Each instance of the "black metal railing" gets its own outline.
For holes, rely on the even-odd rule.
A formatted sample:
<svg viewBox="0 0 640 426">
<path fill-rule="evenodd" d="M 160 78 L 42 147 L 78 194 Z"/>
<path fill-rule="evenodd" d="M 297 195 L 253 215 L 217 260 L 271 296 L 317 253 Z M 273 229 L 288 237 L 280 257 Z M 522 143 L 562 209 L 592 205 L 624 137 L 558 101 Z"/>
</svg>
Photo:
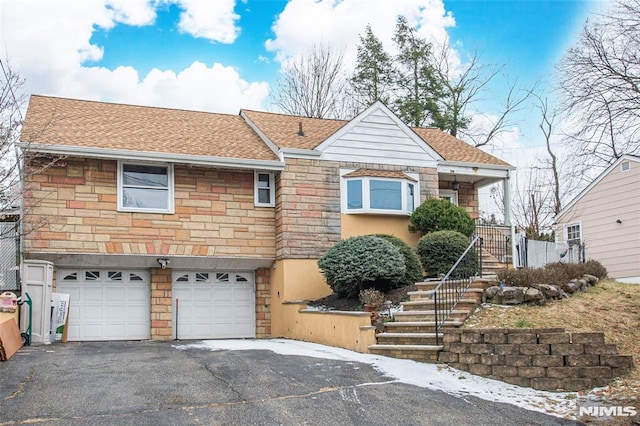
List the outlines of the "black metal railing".
<svg viewBox="0 0 640 426">
<path fill-rule="evenodd" d="M 445 322 L 449 317 L 470 286 L 475 276 L 481 275 L 482 267 L 482 258 L 481 254 L 483 245 L 483 238 L 476 234 L 472 238 L 471 242 L 449 271 L 440 281 L 430 296 L 434 301 L 435 333 L 436 345 L 439 345 L 440 331 Z"/>
<path fill-rule="evenodd" d="M 502 225 L 488 224 L 476 221 L 476 227 L 475 232 L 483 241 L 483 248 L 497 259 L 500 263 L 511 263 L 512 255 L 511 232 L 511 226 Z"/>
</svg>

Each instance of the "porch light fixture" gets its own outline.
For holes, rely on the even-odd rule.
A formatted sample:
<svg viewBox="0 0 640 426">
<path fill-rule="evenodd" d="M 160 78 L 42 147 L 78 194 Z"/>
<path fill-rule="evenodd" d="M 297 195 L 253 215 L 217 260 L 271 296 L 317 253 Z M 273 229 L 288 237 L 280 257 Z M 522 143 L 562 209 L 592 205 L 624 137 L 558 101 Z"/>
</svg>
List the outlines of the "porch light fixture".
<svg viewBox="0 0 640 426">
<path fill-rule="evenodd" d="M 166 269 L 168 264 L 170 263 L 170 260 L 168 259 L 157 259 L 158 264 L 160 265 L 161 269 Z"/>
<path fill-rule="evenodd" d="M 454 175 L 454 180 L 452 184 L 452 188 L 454 191 L 458 191 L 460 186 L 460 185 L 455 176 Z"/>
</svg>

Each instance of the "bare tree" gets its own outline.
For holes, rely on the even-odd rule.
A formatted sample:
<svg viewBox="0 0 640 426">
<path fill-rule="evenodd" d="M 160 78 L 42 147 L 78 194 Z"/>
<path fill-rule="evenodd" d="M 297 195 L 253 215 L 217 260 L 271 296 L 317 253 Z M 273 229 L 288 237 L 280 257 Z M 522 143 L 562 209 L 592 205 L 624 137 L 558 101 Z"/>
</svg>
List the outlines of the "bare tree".
<svg viewBox="0 0 640 426">
<path fill-rule="evenodd" d="M 640 154 L 640 0 L 615 0 L 609 12 L 584 25 L 579 41 L 571 47 L 557 67 L 560 75 L 559 87 L 563 98 L 563 107 L 574 128 L 568 140 L 576 157 L 576 162 L 584 169 L 588 168 L 601 170 L 624 154 Z"/>
<path fill-rule="evenodd" d="M 549 158 L 543 161 L 550 173 L 551 177 L 551 181 L 552 205 L 551 209 L 554 215 L 557 215 L 561 209 L 560 182 L 560 172 L 559 168 L 558 157 L 551 147 L 551 140 L 554 129 L 556 113 L 549 111 L 548 100 L 540 98 L 536 95 L 539 101 L 539 107 L 541 114 L 541 120 L 539 126 L 543 134 L 545 142 L 545 147 Z"/>
<path fill-rule="evenodd" d="M 50 155 L 39 152 L 29 144 L 23 144 L 21 148 L 18 147 L 23 121 L 22 111 L 27 101 L 27 97 L 23 90 L 25 80 L 10 67 L 8 60 L 0 60 L 0 217 L 14 216 L 21 212 L 21 216 L 16 218 L 24 225 L 24 216 L 29 213 L 29 209 L 36 206 L 23 206 L 23 194 L 31 189 L 31 176 L 40 173 L 46 168 L 64 165 L 63 157 Z M 46 131 L 52 136 L 51 129 L 55 119 L 53 115 L 37 129 L 33 129 L 30 138 L 37 139 L 39 135 Z M 41 226 L 43 222 L 31 223 L 27 226 L 20 226 L 20 232 L 25 233 Z M 8 236 L 13 238 L 13 229 Z"/>
<path fill-rule="evenodd" d="M 16 145 L 19 137 L 22 121 L 21 109 L 25 103 L 25 96 L 22 91 L 24 80 L 12 70 L 7 61 L 0 60 L 1 73 L 0 78 L 0 213 L 4 214 L 18 206 L 20 193 L 19 189 L 20 169 L 19 155 Z"/>
<path fill-rule="evenodd" d="M 490 145 L 496 137 L 508 131 L 517 124 L 512 118 L 514 114 L 524 108 L 535 89 L 535 87 L 526 90 L 519 87 L 518 81 L 508 84 L 508 91 L 496 118 L 491 120 L 491 125 L 488 129 L 484 128 L 473 127 L 462 129 L 460 137 L 467 140 L 475 147 L 480 147 Z"/>
<path fill-rule="evenodd" d="M 442 83 L 442 89 L 444 96 L 440 99 L 441 109 L 443 117 L 444 130 L 456 137 L 468 127 L 470 120 L 467 109 L 480 99 L 483 91 L 503 67 L 486 66 L 481 64 L 481 55 L 476 49 L 466 62 L 457 67 L 451 64 L 451 50 L 447 40 L 439 48 L 432 50 L 432 60 L 435 73 Z"/>
<path fill-rule="evenodd" d="M 326 44 L 321 43 L 314 45 L 307 51 L 284 65 L 277 83 L 276 91 L 273 95 L 273 101 L 284 113 L 315 118 L 347 118 L 351 111 L 348 92 L 349 85 L 343 61 L 343 53 L 332 48 Z"/>
</svg>

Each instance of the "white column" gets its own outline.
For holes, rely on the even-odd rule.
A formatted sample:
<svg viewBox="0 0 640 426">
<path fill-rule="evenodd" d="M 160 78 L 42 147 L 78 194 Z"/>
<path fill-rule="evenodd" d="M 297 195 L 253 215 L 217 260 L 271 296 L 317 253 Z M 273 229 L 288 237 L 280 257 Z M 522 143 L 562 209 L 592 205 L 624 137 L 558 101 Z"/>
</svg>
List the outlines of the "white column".
<svg viewBox="0 0 640 426">
<path fill-rule="evenodd" d="M 511 206 L 510 175 L 510 171 L 507 169 L 506 176 L 503 181 L 503 187 L 504 201 L 503 199 L 504 207 L 504 221 L 505 225 L 511 225 Z"/>
</svg>

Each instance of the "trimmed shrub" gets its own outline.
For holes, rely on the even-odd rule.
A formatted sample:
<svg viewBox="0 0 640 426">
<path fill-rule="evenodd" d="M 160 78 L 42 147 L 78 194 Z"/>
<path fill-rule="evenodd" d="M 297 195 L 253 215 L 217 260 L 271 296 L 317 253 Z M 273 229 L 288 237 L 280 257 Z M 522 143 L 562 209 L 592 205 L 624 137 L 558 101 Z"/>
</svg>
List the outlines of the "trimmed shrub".
<svg viewBox="0 0 640 426">
<path fill-rule="evenodd" d="M 406 270 L 404 277 L 396 286 L 391 285 L 390 288 L 396 288 L 415 284 L 415 283 L 423 280 L 423 270 L 419 258 L 413 249 L 405 242 L 401 239 L 395 236 L 387 234 L 375 234 L 376 237 L 382 238 L 391 243 L 398 249 L 403 257 Z"/>
<path fill-rule="evenodd" d="M 561 285 L 566 283 L 573 279 L 581 278 L 585 274 L 593 275 L 601 279 L 606 278 L 608 274 L 606 269 L 600 262 L 593 260 L 589 260 L 584 263 L 551 263 L 542 268 L 504 269 L 497 272 L 497 279 L 509 286 L 531 287 L 536 284 L 542 284 Z"/>
<path fill-rule="evenodd" d="M 446 200 L 431 198 L 422 203 L 412 214 L 410 220 L 409 231 L 414 232 L 418 231 L 425 234 L 432 232 L 447 230 L 456 231 L 470 237 L 475 229 L 475 224 L 465 209 L 455 205 Z"/>
<path fill-rule="evenodd" d="M 374 287 L 383 291 L 388 290 L 390 285 L 397 285 L 404 277 L 406 270 L 403 257 L 400 252 L 392 243 L 378 237 L 369 235 L 349 238 L 338 242 L 322 257 L 318 260 L 318 264 L 328 284 L 337 296 L 349 298 L 357 298 L 360 291 L 366 288 Z M 378 288 L 380 286 L 387 288 Z"/>
<path fill-rule="evenodd" d="M 447 273 L 470 244 L 470 239 L 461 233 L 454 231 L 438 231 L 427 234 L 419 240 L 417 251 L 423 266 L 429 276 L 434 277 Z M 465 278 L 477 274 L 478 270 L 478 260 L 475 248 L 472 248 L 462 260 L 454 272 L 451 276 L 453 278 Z"/>
</svg>

